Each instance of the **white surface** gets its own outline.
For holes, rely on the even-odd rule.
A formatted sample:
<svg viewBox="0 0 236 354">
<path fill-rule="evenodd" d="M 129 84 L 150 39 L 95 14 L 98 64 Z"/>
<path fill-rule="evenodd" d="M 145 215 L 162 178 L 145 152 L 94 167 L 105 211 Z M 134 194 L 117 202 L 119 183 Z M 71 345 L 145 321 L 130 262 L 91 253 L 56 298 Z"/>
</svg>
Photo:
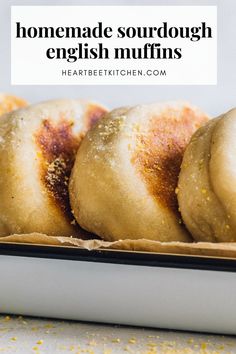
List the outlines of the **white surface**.
<svg viewBox="0 0 236 354">
<path fill-rule="evenodd" d="M 67 97 L 77 97 L 91 98 L 107 105 L 111 108 L 120 106 L 164 100 L 183 99 L 188 100 L 198 105 L 208 113 L 214 115 L 218 115 L 231 108 L 236 105 L 235 101 L 236 85 L 236 72 L 235 68 L 236 56 L 236 48 L 235 44 L 236 30 L 235 22 L 236 0 L 146 0 L 135 0 L 131 1 L 121 0 L 49 0 L 37 0 L 37 5 L 45 5 L 49 4 L 64 5 L 70 4 L 75 5 L 87 5 L 91 4 L 104 5 L 108 4 L 167 5 L 218 5 L 218 86 L 125 86 L 60 86 L 22 86 L 12 87 L 10 84 L 10 5 L 31 5 L 35 2 L 32 0 L 1 0 L 0 23 L 0 89 L 23 96 L 33 102 L 54 98 Z"/>
<path fill-rule="evenodd" d="M 55 321 L 47 319 L 39 319 L 19 317 L 0 316 L 0 352 L 6 353 L 31 354 L 50 354 L 69 353 L 80 354 L 84 353 L 93 354 L 117 354 L 121 353 L 140 354 L 192 354 L 196 353 L 205 354 L 232 354 L 236 352 L 236 338 L 227 336 L 218 336 L 178 332 L 159 330 L 128 327 L 108 326 L 100 324 L 92 324 L 68 321 Z"/>
<path fill-rule="evenodd" d="M 60 318 L 76 320 L 91 321 L 176 329 L 231 334 L 236 334 L 236 273 L 200 270 L 165 268 L 79 261 L 10 256 L 1 255 L 0 260 L 0 313 L 9 313 Z"/>
</svg>

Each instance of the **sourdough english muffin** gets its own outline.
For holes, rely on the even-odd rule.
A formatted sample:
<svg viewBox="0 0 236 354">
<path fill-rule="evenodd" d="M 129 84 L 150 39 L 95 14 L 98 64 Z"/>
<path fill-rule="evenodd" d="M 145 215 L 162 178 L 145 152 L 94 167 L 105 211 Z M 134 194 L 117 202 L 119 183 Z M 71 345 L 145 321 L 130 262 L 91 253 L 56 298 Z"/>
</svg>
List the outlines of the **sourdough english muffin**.
<svg viewBox="0 0 236 354">
<path fill-rule="evenodd" d="M 125 108 L 117 109 L 109 113 L 88 133 L 83 141 L 77 154 L 69 185 L 70 199 L 74 215 L 79 224 L 85 229 L 98 235 L 106 240 L 114 240 L 130 238 L 135 239 L 143 238 L 164 241 L 189 241 L 189 235 L 181 223 L 175 191 L 184 149 L 188 143 L 192 134 L 208 119 L 206 115 L 191 105 L 179 102 L 159 104 L 142 105 L 131 108 Z"/>
<path fill-rule="evenodd" d="M 236 163 L 236 146 L 235 142 L 236 130 L 236 108 L 227 113 L 211 121 L 196 132 L 185 152 L 180 174 L 178 198 L 182 216 L 187 227 L 196 241 L 221 242 L 225 242 L 236 241 Z"/>
<path fill-rule="evenodd" d="M 86 131 L 104 114 L 105 110 L 102 106 L 89 102 L 77 100 L 54 100 L 30 106 L 5 115 L 0 120 L 0 229 L 0 236 L 16 233 L 42 232 L 51 235 L 61 235 L 68 236 L 78 234 L 78 229 L 71 213 L 68 194 L 68 182 L 77 149 Z"/>
<path fill-rule="evenodd" d="M 0 93 L 0 115 L 16 110 L 16 109 L 24 107 L 28 105 L 28 104 L 24 99 L 11 95 Z"/>
</svg>

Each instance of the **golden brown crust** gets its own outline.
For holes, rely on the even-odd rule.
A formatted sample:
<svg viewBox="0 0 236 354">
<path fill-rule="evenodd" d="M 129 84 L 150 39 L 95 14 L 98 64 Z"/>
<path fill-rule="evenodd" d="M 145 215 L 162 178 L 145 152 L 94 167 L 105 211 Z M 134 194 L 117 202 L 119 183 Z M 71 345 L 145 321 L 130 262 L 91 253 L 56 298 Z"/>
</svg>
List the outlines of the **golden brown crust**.
<svg viewBox="0 0 236 354">
<path fill-rule="evenodd" d="M 85 120 L 84 124 L 87 130 L 91 129 L 92 126 L 106 113 L 107 113 L 107 111 L 104 107 L 96 105 L 97 104 L 92 103 L 90 105 L 89 103 L 87 110 L 85 114 Z"/>
<path fill-rule="evenodd" d="M 71 212 L 68 193 L 68 182 L 70 174 L 75 158 L 76 152 L 82 139 L 84 134 L 80 134 L 80 136 L 73 134 L 72 129 L 74 123 L 62 119 L 58 124 L 53 124 L 49 119 L 45 119 L 42 123 L 41 128 L 36 132 L 35 137 L 36 143 L 39 147 L 38 156 L 40 158 L 41 166 L 41 180 L 53 202 L 58 205 L 64 214 L 69 220 L 73 220 L 73 216 Z"/>
<path fill-rule="evenodd" d="M 19 108 L 21 108 L 26 106 L 29 104 L 23 99 L 15 96 L 4 94 L 0 94 L 0 115 L 10 112 Z"/>
<path fill-rule="evenodd" d="M 51 198 L 53 203 L 59 206 L 63 213 L 70 221 L 74 220 L 70 205 L 68 190 L 68 183 L 70 175 L 74 162 L 77 151 L 86 131 L 90 129 L 104 114 L 107 110 L 103 107 L 90 102 L 84 115 L 83 130 L 79 135 L 74 133 L 72 129 L 74 124 L 73 120 L 69 121 L 61 117 L 60 123 L 54 124 L 49 118 L 44 120 L 39 130 L 35 134 L 35 139 L 39 149 L 38 156 L 41 161 L 41 177 L 42 183 Z"/>
<path fill-rule="evenodd" d="M 187 106 L 178 111 L 169 107 L 159 116 L 153 116 L 150 120 L 148 131 L 144 135 L 137 134 L 138 143 L 136 144 L 137 148 L 133 156 L 133 163 L 136 164 L 138 171 L 145 181 L 151 194 L 157 199 L 158 203 L 162 204 L 165 208 L 170 209 L 181 219 L 178 209 L 178 205 L 175 190 L 177 186 L 179 173 L 184 151 L 193 133 L 204 123 L 209 119 L 206 115 L 188 106 Z"/>
</svg>

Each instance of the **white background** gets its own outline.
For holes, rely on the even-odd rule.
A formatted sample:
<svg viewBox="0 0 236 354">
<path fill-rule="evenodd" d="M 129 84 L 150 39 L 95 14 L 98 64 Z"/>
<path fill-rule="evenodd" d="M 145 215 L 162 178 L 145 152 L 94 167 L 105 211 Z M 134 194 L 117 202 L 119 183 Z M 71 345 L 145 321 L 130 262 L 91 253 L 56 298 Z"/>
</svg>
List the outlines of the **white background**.
<svg viewBox="0 0 236 354">
<path fill-rule="evenodd" d="M 216 84 L 217 80 L 217 28 L 216 23 L 217 11 L 216 7 L 210 6 L 161 6 L 157 7 L 149 6 L 98 6 L 94 7 L 88 6 L 75 7 L 71 6 L 29 6 L 12 7 L 12 25 L 11 29 L 12 37 L 11 55 L 12 67 L 12 84 L 19 84 L 88 84 L 92 85 L 101 84 L 133 84 L 137 85 L 154 84 Z M 83 39 L 61 38 L 16 38 L 16 22 L 20 23 L 21 35 L 24 28 L 52 27 L 55 29 L 59 27 L 88 27 L 93 28 L 101 22 L 103 28 L 109 27 L 113 30 L 111 38 L 87 38 Z M 212 38 L 201 38 L 197 41 L 179 37 L 173 38 L 130 38 L 121 38 L 117 36 L 119 27 L 128 28 L 162 26 L 163 22 L 167 23 L 168 28 L 195 28 L 199 27 L 204 22 L 207 27 L 211 28 Z M 148 43 L 161 43 L 161 48 L 181 48 L 182 57 L 178 59 L 114 59 L 114 48 L 142 48 Z M 78 43 L 87 43 L 91 47 L 97 48 L 99 43 L 109 50 L 109 59 L 86 59 L 68 63 L 66 59 L 47 59 L 46 54 L 48 48 L 77 48 Z M 110 76 L 62 76 L 61 71 L 66 70 L 81 70 L 142 70 L 144 75 Z M 152 71 L 166 71 L 166 76 L 145 75 L 147 70 Z M 203 35 L 200 30 L 199 36 Z"/>
<path fill-rule="evenodd" d="M 54 98 L 63 97 L 75 97 L 90 98 L 101 102 L 111 108 L 124 105 L 176 99 L 184 99 L 196 104 L 207 111 L 209 114 L 216 115 L 220 114 L 236 105 L 236 28 L 235 24 L 236 16 L 236 0 L 151 0 L 115 1 L 67 0 L 39 0 L 35 1 L 31 0 L 1 0 L 0 23 L 0 90 L 20 95 L 33 102 Z M 91 4 L 98 5 L 176 5 L 218 5 L 218 82 L 217 86 L 112 86 L 16 86 L 14 87 L 10 85 L 10 5 L 31 5 L 35 3 L 37 5 L 87 5 Z"/>
</svg>

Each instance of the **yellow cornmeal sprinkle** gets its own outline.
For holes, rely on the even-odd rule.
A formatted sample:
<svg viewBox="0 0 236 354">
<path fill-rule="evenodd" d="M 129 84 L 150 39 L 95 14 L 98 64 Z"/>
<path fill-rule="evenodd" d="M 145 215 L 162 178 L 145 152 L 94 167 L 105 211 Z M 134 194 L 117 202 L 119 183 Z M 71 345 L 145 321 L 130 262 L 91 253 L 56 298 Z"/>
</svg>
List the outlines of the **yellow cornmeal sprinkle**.
<svg viewBox="0 0 236 354">
<path fill-rule="evenodd" d="M 43 340 L 38 340 L 36 343 L 39 345 L 43 344 Z"/>
<path fill-rule="evenodd" d="M 5 316 L 4 321 L 8 321 L 12 319 L 11 318 L 10 316 Z"/>
<path fill-rule="evenodd" d="M 98 344 L 94 341 L 91 341 L 87 344 L 90 346 L 96 346 Z"/>
<path fill-rule="evenodd" d="M 157 345 L 157 343 L 147 343 L 147 346 L 152 347 L 156 347 Z"/>
<path fill-rule="evenodd" d="M 44 325 L 44 328 L 54 328 L 54 325 L 52 324 L 48 324 Z"/>
<path fill-rule="evenodd" d="M 150 335 L 145 332 L 139 337 L 131 336 L 125 339 L 122 337 L 115 337 L 116 332 L 105 337 L 103 332 L 100 336 L 99 331 L 92 333 L 88 330 L 82 337 L 82 342 L 86 341 L 87 345 L 81 342 L 81 346 L 75 344 L 74 339 L 66 345 L 58 344 L 57 348 L 64 351 L 79 354 L 85 353 L 90 354 L 95 354 L 99 351 L 103 354 L 121 353 L 134 354 L 192 354 L 196 353 L 203 354 L 220 354 L 227 353 L 228 348 L 228 354 L 232 352 L 229 347 L 234 348 L 234 342 L 226 341 L 223 343 L 215 343 L 210 341 L 210 337 L 206 336 L 201 338 L 189 336 L 184 339 L 178 339 L 177 334 L 175 334 L 175 340 L 168 340 L 168 336 L 162 335 L 155 335 L 155 331 Z M 55 328 L 54 332 L 49 333 L 58 334 L 62 332 L 56 332 L 57 326 L 49 323 L 38 327 L 28 327 L 32 320 L 23 321 L 22 317 L 19 318 L 7 316 L 1 318 L 2 327 L 0 327 L 0 331 L 4 332 L 6 330 L 3 326 L 11 328 L 7 331 L 11 331 L 13 327 L 13 322 L 17 320 L 17 325 L 21 324 L 21 328 L 25 330 L 32 330 L 35 328 L 40 330 L 44 328 Z M 40 339 L 38 335 L 31 346 L 27 348 L 24 353 L 31 352 L 35 354 L 40 354 L 43 347 L 42 344 L 47 341 L 47 337 Z M 0 348 L 0 352 L 13 352 L 13 349 L 20 345 L 20 337 L 13 336 L 15 337 L 8 336 L 8 346 L 4 348 Z M 8 322 L 11 318 L 12 323 L 4 323 L 6 317 Z M 27 327 L 22 325 L 23 322 L 28 323 Z M 114 350 L 106 348 L 109 344 Z M 66 329 L 62 327 L 57 330 Z M 90 346 L 94 346 L 94 348 L 88 347 Z M 136 347 L 135 343 L 139 344 Z"/>
<path fill-rule="evenodd" d="M 191 344 L 195 341 L 191 338 L 187 340 L 187 343 Z"/>
</svg>

